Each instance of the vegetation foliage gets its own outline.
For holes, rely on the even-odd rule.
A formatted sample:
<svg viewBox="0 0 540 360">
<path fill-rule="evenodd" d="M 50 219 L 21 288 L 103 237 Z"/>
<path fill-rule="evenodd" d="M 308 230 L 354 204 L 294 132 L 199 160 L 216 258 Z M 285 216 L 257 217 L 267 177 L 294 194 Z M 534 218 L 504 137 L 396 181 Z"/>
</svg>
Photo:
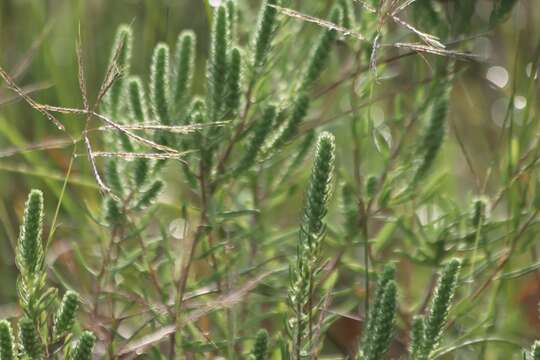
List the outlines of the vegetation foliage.
<svg viewBox="0 0 540 360">
<path fill-rule="evenodd" d="M 0 157 L 21 156 L 37 168 L 41 161 L 32 150 L 66 149 L 72 153 L 60 177 L 38 173 L 37 185 L 58 202 L 51 221 L 45 220 L 44 193 L 32 189 L 27 197 L 18 238 L 11 243 L 18 276 L 15 286 L 17 306 L 0 322 L 0 359 L 207 359 L 387 359 L 540 359 L 538 227 L 540 184 L 536 169 L 540 153 L 536 111 L 540 41 L 530 53 L 516 53 L 516 68 L 528 63 L 527 77 L 514 84 L 491 145 L 498 155 L 487 160 L 470 155 L 476 139 L 465 141 L 454 120 L 458 111 L 452 99 L 463 92 L 463 78 L 485 61 L 470 44 L 484 32 L 497 32 L 521 6 L 518 1 L 341 0 L 309 4 L 291 0 L 264 0 L 255 7 L 246 0 L 205 1 L 208 41 L 192 30 L 184 29 L 174 38 L 160 38 L 148 55 L 141 51 L 137 21 L 118 26 L 108 58 L 101 50 L 92 55 L 108 61 L 100 85 L 89 81 L 84 31 L 76 36 L 76 71 L 62 75 L 77 77 L 82 106 L 48 105 L 20 84 L 17 74 L 0 68 L 1 85 L 47 120 L 63 137 L 60 143 L 45 139 L 27 146 L 5 126 L 0 132 L 11 139 L 16 151 Z M 524 279 L 533 288 L 534 310 L 523 312 L 513 294 Z M 8 250 L 10 232 L 4 209 L 0 210 Z M 90 187 L 89 196 L 77 198 L 76 186 Z M 201 46 L 207 46 L 207 56 L 201 56 Z M 496 86 L 500 78 L 487 78 Z M 11 122 L 8 112 L 0 120 Z"/>
</svg>

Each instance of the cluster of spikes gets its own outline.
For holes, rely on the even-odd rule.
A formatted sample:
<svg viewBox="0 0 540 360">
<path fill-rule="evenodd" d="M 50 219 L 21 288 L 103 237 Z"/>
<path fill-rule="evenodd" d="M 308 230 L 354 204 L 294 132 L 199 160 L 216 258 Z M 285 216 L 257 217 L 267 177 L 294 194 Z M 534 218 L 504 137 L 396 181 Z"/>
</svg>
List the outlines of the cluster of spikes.
<svg viewBox="0 0 540 360">
<path fill-rule="evenodd" d="M 207 81 L 205 94 L 195 95 L 192 88 L 196 59 L 196 36 L 191 30 L 183 31 L 178 37 L 173 57 L 168 44 L 159 43 L 153 51 L 148 84 L 141 77 L 130 73 L 130 62 L 133 45 L 133 35 L 130 26 L 123 25 L 118 29 L 110 61 L 120 72 L 104 99 L 103 110 L 107 115 L 126 128 L 153 132 L 152 142 L 160 146 L 157 153 L 145 153 L 143 146 L 133 142 L 125 133 L 112 133 L 107 143 L 114 155 L 107 159 L 105 171 L 105 184 L 111 191 L 104 204 L 104 218 L 110 226 L 125 221 L 128 211 L 140 211 L 155 201 L 163 187 L 159 174 L 170 155 L 166 150 L 173 149 L 175 154 L 185 154 L 185 159 L 201 159 L 198 171 L 189 166 L 190 161 L 181 162 L 187 181 L 198 182 L 202 173 L 210 174 L 214 179 L 208 180 L 210 191 L 227 179 L 247 173 L 300 135 L 300 125 L 307 115 L 310 104 L 310 90 L 328 64 L 332 47 L 339 33 L 333 29 L 322 29 L 289 99 L 273 99 L 267 94 L 260 93 L 260 82 L 271 73 L 273 64 L 269 55 L 276 45 L 274 41 L 280 25 L 277 7 L 281 0 L 264 0 L 260 11 L 256 29 L 248 46 L 242 47 L 238 42 L 237 28 L 238 16 L 235 2 L 230 0 L 216 7 L 213 14 L 209 56 L 206 69 Z M 340 1 L 331 10 L 329 19 L 336 23 L 351 22 L 351 4 L 347 1 Z M 316 137 L 310 132 L 301 145 L 298 160 L 305 156 Z M 178 128 L 196 129 L 193 137 L 179 136 Z M 234 164 L 225 164 L 235 154 Z M 133 161 L 119 161 L 127 157 Z M 238 150 L 232 151 L 237 144 Z"/>
<path fill-rule="evenodd" d="M 89 331 L 80 332 L 75 326 L 75 320 L 80 301 L 78 294 L 68 289 L 60 299 L 57 289 L 46 286 L 46 272 L 44 268 L 45 249 L 42 240 L 43 216 L 43 196 L 40 190 L 32 190 L 25 205 L 24 216 L 19 235 L 16 252 L 16 260 L 20 275 L 17 281 L 19 304 L 23 314 L 17 322 L 18 337 L 15 337 L 11 322 L 7 320 L 0 321 L 0 360 L 6 360 L 25 359 L 36 360 L 51 358 L 63 352 L 64 359 L 75 360 L 90 360 L 96 337 Z M 79 338 L 75 343 L 74 338 Z"/>
<path fill-rule="evenodd" d="M 444 267 L 432 297 L 431 305 L 426 314 L 415 316 L 412 327 L 411 344 L 409 350 L 410 360 L 427 360 L 433 352 L 437 350 L 448 316 L 457 285 L 461 263 L 458 259 L 453 259 Z M 383 359 L 388 350 L 393 336 L 397 305 L 397 287 L 395 281 L 395 268 L 391 265 L 386 265 L 378 280 L 376 292 L 364 328 L 358 360 L 370 360 Z"/>
</svg>

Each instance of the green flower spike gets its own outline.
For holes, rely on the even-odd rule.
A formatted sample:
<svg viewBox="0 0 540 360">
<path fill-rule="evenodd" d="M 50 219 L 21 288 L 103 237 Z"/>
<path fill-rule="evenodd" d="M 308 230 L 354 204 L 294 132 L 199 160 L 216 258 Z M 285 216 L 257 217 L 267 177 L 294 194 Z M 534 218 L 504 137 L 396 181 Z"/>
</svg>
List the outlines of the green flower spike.
<svg viewBox="0 0 540 360">
<path fill-rule="evenodd" d="M 254 51 L 252 63 L 253 68 L 258 71 L 265 65 L 271 45 L 272 39 L 275 31 L 276 25 L 277 9 L 272 5 L 278 5 L 278 0 L 266 0 L 263 4 L 259 16 L 257 29 L 254 40 Z"/>
<path fill-rule="evenodd" d="M 18 240 L 17 253 L 17 262 L 20 271 L 23 276 L 32 275 L 39 273 L 43 265 L 43 247 L 42 243 L 43 209 L 43 195 L 41 191 L 37 190 L 32 190 L 29 195 L 25 206 L 25 210 Z"/>
<path fill-rule="evenodd" d="M 96 339 L 94 335 L 89 331 L 85 331 L 82 335 L 75 348 L 73 353 L 72 360 L 92 360 L 92 353 L 93 349 Z"/>
<path fill-rule="evenodd" d="M 15 358 L 14 343 L 13 338 L 13 334 L 11 326 L 9 322 L 3 319 L 0 323 L 0 360 L 14 360 Z"/>
<path fill-rule="evenodd" d="M 394 281 L 390 280 L 384 287 L 383 293 L 380 304 L 376 310 L 376 316 L 372 323 L 374 323 L 373 332 L 369 337 L 370 341 L 364 353 L 365 357 L 365 360 L 376 360 L 383 359 L 388 350 L 393 332 L 396 309 L 397 289 Z"/>
<path fill-rule="evenodd" d="M 76 312 L 79 306 L 79 298 L 78 294 L 72 291 L 67 291 L 64 296 L 61 303 L 60 307 L 56 315 L 54 324 L 54 328 L 53 332 L 57 337 L 61 336 L 70 331 L 73 326 L 75 319 Z"/>
<path fill-rule="evenodd" d="M 170 125 L 169 106 L 169 51 L 169 47 L 165 44 L 161 43 L 155 47 L 152 59 L 150 76 L 150 96 L 153 113 L 157 120 L 164 125 Z"/>
<path fill-rule="evenodd" d="M 228 65 L 228 25 L 227 10 L 223 5 L 215 9 L 213 20 L 213 27 L 211 37 L 211 49 L 207 72 L 208 82 L 208 114 L 211 122 L 215 122 L 221 120 L 225 96 Z"/>
<path fill-rule="evenodd" d="M 332 46 L 337 37 L 337 31 L 334 29 L 324 29 L 318 41 L 313 49 L 310 57 L 308 61 L 308 65 L 300 88 L 306 90 L 316 81 L 326 66 L 330 55 Z M 338 6 L 333 6 L 329 19 L 332 23 L 339 24 L 341 23 L 343 16 L 342 8 Z"/>
<path fill-rule="evenodd" d="M 241 93 L 241 70 L 242 62 L 240 50 L 238 48 L 234 48 L 231 52 L 229 68 L 227 82 L 227 93 L 226 108 L 227 106 L 226 114 L 229 116 L 233 116 L 237 114 L 239 109 Z"/>
<path fill-rule="evenodd" d="M 114 118 L 117 116 L 119 108 L 120 109 L 124 86 L 124 78 L 129 74 L 133 40 L 133 36 L 131 28 L 127 25 L 121 25 L 117 30 L 111 56 L 110 62 L 111 64 L 116 55 L 116 65 L 121 74 L 121 75 L 112 85 L 107 95 L 110 115 Z"/>
<path fill-rule="evenodd" d="M 420 164 L 416 171 L 413 181 L 414 184 L 418 183 L 422 179 L 423 179 L 432 167 L 443 142 L 445 134 L 445 123 L 448 107 L 448 99 L 447 88 L 444 86 L 440 86 L 439 89 L 440 95 L 437 95 L 434 101 L 430 122 L 425 134 L 420 148 L 421 158 Z"/>
<path fill-rule="evenodd" d="M 446 323 L 452 300 L 456 289 L 461 263 L 458 259 L 453 259 L 444 269 L 434 293 L 430 310 L 425 319 L 424 330 L 423 343 L 417 359 L 420 360 L 427 360 L 432 352 L 439 343 L 444 327 Z"/>
<path fill-rule="evenodd" d="M 37 360 L 42 359 L 43 349 L 42 345 L 34 324 L 30 319 L 24 317 L 19 321 L 19 325 L 20 335 L 22 345 L 24 352 L 29 358 L 33 360 Z"/>
<path fill-rule="evenodd" d="M 185 108 L 191 93 L 191 89 L 192 85 L 195 66 L 195 58 L 196 38 L 193 31 L 183 31 L 179 36 L 176 44 L 175 63 L 175 69 L 173 85 L 173 103 L 175 110 L 175 116 L 182 116 L 181 112 Z"/>
<path fill-rule="evenodd" d="M 251 360 L 266 360 L 268 351 L 268 340 L 269 336 L 268 332 L 264 329 L 260 329 L 257 333 L 254 346 L 251 355 Z"/>
</svg>

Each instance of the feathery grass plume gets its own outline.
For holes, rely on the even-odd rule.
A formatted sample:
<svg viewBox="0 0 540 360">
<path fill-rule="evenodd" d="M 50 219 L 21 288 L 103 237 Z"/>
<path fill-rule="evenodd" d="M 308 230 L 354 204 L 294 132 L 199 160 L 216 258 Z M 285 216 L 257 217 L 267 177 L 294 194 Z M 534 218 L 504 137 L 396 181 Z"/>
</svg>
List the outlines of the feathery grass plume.
<svg viewBox="0 0 540 360">
<path fill-rule="evenodd" d="M 364 360 L 377 360 L 382 359 L 388 350 L 394 327 L 395 316 L 397 305 L 396 306 L 397 296 L 397 289 L 394 281 L 390 280 L 384 287 L 382 298 L 378 309 L 376 309 L 376 316 L 372 323 L 374 323 L 373 332 L 369 337 L 370 340 L 364 350 Z"/>
<path fill-rule="evenodd" d="M 432 352 L 436 347 L 441 337 L 443 329 L 445 325 L 454 295 L 461 266 L 460 260 L 456 259 L 452 259 L 444 269 L 438 283 L 434 293 L 429 313 L 425 316 L 423 342 L 416 360 L 427 360 Z"/>
<path fill-rule="evenodd" d="M 107 101 L 109 108 L 109 112 L 113 118 L 115 118 L 120 107 L 121 100 L 124 87 L 124 77 L 129 74 L 133 39 L 132 29 L 127 25 L 121 25 L 117 30 L 111 55 L 110 64 L 114 61 L 115 55 L 118 53 L 116 57 L 116 64 L 122 76 L 114 82 L 108 92 Z"/>
<path fill-rule="evenodd" d="M 33 321 L 26 317 L 24 317 L 19 321 L 19 325 L 20 335 L 21 341 L 24 352 L 29 358 L 33 360 L 37 360 L 42 358 L 43 351 L 43 347 L 41 341 L 34 325 Z"/>
<path fill-rule="evenodd" d="M 424 317 L 420 315 L 417 315 L 413 317 L 411 333 L 411 342 L 409 350 L 412 359 L 416 359 L 421 348 L 423 342 L 424 328 Z"/>
<path fill-rule="evenodd" d="M 261 329 L 257 332 L 255 341 L 254 346 L 251 353 L 251 360 L 267 360 L 268 344 L 269 333 L 265 329 Z"/>
<path fill-rule="evenodd" d="M 339 4 L 341 7 L 343 14 L 341 25 L 345 28 L 350 29 L 354 29 L 354 28 L 356 24 L 356 20 L 354 10 L 354 8 L 351 0 L 338 0 Z"/>
<path fill-rule="evenodd" d="M 284 125 L 280 130 L 276 138 L 271 145 L 271 149 L 276 149 L 280 147 L 292 139 L 298 132 L 300 124 L 307 114 L 310 103 L 310 99 L 306 92 L 300 92 L 295 98 L 290 116 L 287 121 Z"/>
<path fill-rule="evenodd" d="M 74 350 L 72 357 L 73 360 L 92 360 L 92 353 L 96 339 L 93 333 L 89 332 L 90 331 L 86 331 L 82 333 L 82 334 Z"/>
<path fill-rule="evenodd" d="M 180 116 L 182 111 L 185 107 L 190 95 L 192 85 L 195 66 L 195 59 L 196 37 L 193 31 L 188 30 L 181 32 L 177 39 L 174 63 L 175 68 L 173 84 L 173 104 L 175 111 L 175 116 Z"/>
<path fill-rule="evenodd" d="M 448 87 L 445 85 L 441 85 L 436 88 L 437 93 L 432 108 L 430 122 L 423 137 L 422 143 L 420 148 L 421 160 L 419 167 L 417 169 L 413 179 L 413 184 L 417 184 L 429 171 L 431 168 L 443 142 L 445 134 L 445 123 L 448 107 Z"/>
<path fill-rule="evenodd" d="M 335 156 L 335 139 L 330 133 L 324 132 L 319 137 L 314 161 L 305 200 L 304 213 L 297 248 L 296 263 L 291 264 L 288 297 L 289 306 L 294 315 L 288 322 L 288 328 L 293 341 L 292 352 L 297 360 L 299 360 L 303 355 L 312 351 L 314 346 L 311 342 L 312 328 L 312 320 L 315 315 L 315 311 L 312 307 L 313 295 L 317 275 L 321 267 L 320 250 L 321 241 L 324 231 L 324 217 L 327 211 L 327 204 L 331 189 L 331 183 L 333 176 Z"/>
<path fill-rule="evenodd" d="M 540 360 L 540 341 L 535 341 L 531 349 L 531 360 Z"/>
<path fill-rule="evenodd" d="M 364 326 L 362 346 L 364 349 L 368 348 L 370 343 L 372 343 L 372 337 L 375 330 L 377 313 L 380 309 L 384 297 L 384 293 L 386 286 L 389 282 L 394 280 L 396 270 L 394 264 L 386 264 L 380 277 L 378 278 L 376 290 L 374 297 L 373 303 L 371 304 L 369 313 L 365 322 L 365 326 Z"/>
<path fill-rule="evenodd" d="M 211 49 L 207 72 L 208 82 L 208 101 L 207 106 L 209 118 L 211 122 L 219 121 L 223 110 L 225 95 L 228 65 L 227 53 L 228 47 L 228 21 L 226 7 L 220 6 L 215 9 L 213 20 L 213 27 L 211 37 Z"/>
<path fill-rule="evenodd" d="M 12 329 L 10 323 L 6 320 L 2 320 L 0 323 L 0 360 L 14 360 L 15 358 L 14 342 Z"/>
<path fill-rule="evenodd" d="M 239 109 L 241 93 L 241 70 L 242 62 L 241 53 L 238 48 L 234 48 L 231 52 L 230 57 L 229 68 L 227 76 L 227 86 L 226 93 L 227 97 L 226 102 L 226 111 L 225 113 L 229 116 L 233 116 L 237 114 Z"/>
<path fill-rule="evenodd" d="M 114 226 L 120 224 L 123 220 L 123 216 L 120 205 L 116 200 L 111 197 L 106 197 L 104 201 L 104 219 L 109 226 Z"/>
<path fill-rule="evenodd" d="M 79 297 L 77 293 L 73 291 L 67 291 L 64 296 L 55 318 L 53 332 L 57 338 L 58 337 L 61 336 L 70 331 L 73 326 L 75 319 L 76 312 L 79 306 Z"/>
<path fill-rule="evenodd" d="M 309 58 L 307 67 L 301 84 L 300 89 L 307 90 L 317 79 L 325 68 L 331 53 L 331 48 L 338 35 L 337 31 L 334 29 L 325 28 L 318 40 Z M 343 13 L 341 6 L 334 6 L 331 11 L 329 18 L 330 21 L 336 24 L 342 23 Z"/>
<path fill-rule="evenodd" d="M 279 5 L 279 0 L 265 0 L 261 7 L 260 13 L 259 13 L 257 30 L 255 34 L 254 43 L 254 47 L 252 63 L 255 72 L 258 72 L 265 65 L 271 45 L 276 25 L 277 9 L 271 5 Z"/>
<path fill-rule="evenodd" d="M 139 199 L 135 207 L 137 209 L 142 209 L 147 207 L 154 202 L 161 191 L 164 185 L 161 180 L 157 180 L 152 183 L 148 189 L 141 194 Z"/>
<path fill-rule="evenodd" d="M 160 123 L 166 125 L 170 125 L 169 106 L 169 101 L 170 97 L 169 92 L 169 55 L 170 51 L 168 45 L 161 43 L 156 46 L 154 50 L 151 64 L 150 83 L 150 97 L 153 114 Z"/>
<path fill-rule="evenodd" d="M 235 171 L 236 175 L 250 168 L 255 163 L 257 156 L 260 152 L 265 140 L 270 132 L 277 113 L 275 106 L 269 105 L 265 110 L 260 120 L 255 125 L 254 133 L 247 146 L 244 155 L 238 164 L 238 166 Z"/>
<path fill-rule="evenodd" d="M 123 182 L 120 176 L 120 173 L 118 167 L 118 160 L 115 158 L 109 158 L 105 163 L 105 180 L 107 184 L 111 189 L 114 193 L 121 196 L 124 192 L 124 187 Z"/>
<path fill-rule="evenodd" d="M 41 191 L 34 189 L 30 193 L 26 202 L 23 220 L 20 230 L 18 241 L 16 260 L 22 277 L 31 276 L 40 272 L 42 268 L 44 259 L 42 239 L 43 215 L 43 195 Z"/>
</svg>

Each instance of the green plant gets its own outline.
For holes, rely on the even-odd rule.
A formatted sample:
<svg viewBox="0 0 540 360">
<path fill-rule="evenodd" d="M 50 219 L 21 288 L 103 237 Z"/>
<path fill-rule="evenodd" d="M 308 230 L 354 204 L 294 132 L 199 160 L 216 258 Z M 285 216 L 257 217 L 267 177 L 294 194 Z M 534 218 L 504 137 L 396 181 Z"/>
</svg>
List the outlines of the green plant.
<svg viewBox="0 0 540 360">
<path fill-rule="evenodd" d="M 21 226 L 16 252 L 17 263 L 20 273 L 18 285 L 19 304 L 24 314 L 18 321 L 18 329 L 20 341 L 21 357 L 32 359 L 57 359 L 62 349 L 66 355 L 71 351 L 71 340 L 74 335 L 73 326 L 79 302 L 79 296 L 74 291 L 67 291 L 60 302 L 57 296 L 57 289 L 47 286 L 44 264 L 45 252 L 42 240 L 43 218 L 43 196 L 40 190 L 32 190 L 29 195 L 25 207 L 23 222 Z M 0 324 L 0 359 L 15 359 L 19 357 L 18 352 L 19 345 L 15 344 L 9 321 L 3 320 Z M 84 349 L 85 359 L 90 359 L 93 346 L 93 342 L 87 344 Z M 54 316 L 50 313 L 54 308 L 58 308 Z M 81 356 L 73 359 L 83 359 Z M 92 335 L 88 331 L 86 336 Z"/>
<path fill-rule="evenodd" d="M 299 240 L 297 248 L 296 262 L 290 265 L 291 280 L 289 291 L 289 303 L 293 316 L 289 321 L 290 333 L 293 345 L 291 351 L 297 359 L 305 357 L 316 350 L 313 342 L 316 313 L 315 300 L 315 291 L 318 275 L 321 270 L 321 242 L 324 235 L 324 226 L 323 219 L 327 211 L 327 203 L 331 190 L 331 184 L 334 168 L 334 139 L 332 135 L 325 133 L 319 137 L 315 159 L 306 196 L 303 219 L 299 235 Z"/>
<path fill-rule="evenodd" d="M 415 359 L 428 359 L 438 344 L 442 335 L 443 330 L 446 323 L 451 304 L 455 291 L 461 265 L 460 260 L 454 259 L 445 267 L 442 273 L 437 286 L 433 294 L 432 303 L 428 314 L 425 315 L 424 320 L 423 331 L 419 345 L 414 344 L 420 348 Z"/>
<path fill-rule="evenodd" d="M 504 23 L 516 1 L 493 1 L 493 8 L 471 1 L 368 1 L 302 2 L 265 0 L 258 9 L 249 1 L 206 2 L 206 19 L 190 19 L 198 35 L 207 23 L 209 41 L 179 27 L 180 18 L 199 13 L 192 4 L 146 2 L 144 22 L 119 26 L 102 86 L 95 89 L 97 61 L 86 72 L 83 51 L 86 36 L 99 43 L 83 24 L 77 49 L 79 84 L 85 109 L 55 107 L 38 103 L 30 96 L 34 88 L 18 88 L 16 72 L 0 71 L 6 86 L 57 125 L 66 121 L 66 146 L 52 142 L 44 124 L 27 131 L 48 141 L 24 144 L 16 126 L 1 122 L 0 140 L 13 143 L 15 150 L 2 150 L 2 160 L 14 153 L 33 167 L 0 164 L 0 169 L 29 175 L 46 184 L 48 196 L 59 197 L 50 237 L 58 230 L 60 242 L 41 241 L 42 194 L 32 191 L 26 209 L 17 252 L 19 307 L 22 313 L 0 323 L 0 359 L 23 358 L 111 359 L 145 357 L 151 360 L 225 357 L 229 359 L 385 359 L 399 356 L 417 360 L 445 358 L 510 358 L 524 347 L 513 336 L 526 337 L 532 332 L 521 321 L 534 315 L 522 305 L 519 286 L 538 271 L 538 142 L 536 122 L 526 120 L 537 115 L 535 73 L 540 57 L 523 39 L 513 47 L 529 49 L 515 57 L 515 84 L 500 87 L 506 70 L 492 67 L 499 59 L 482 63 L 467 50 L 492 49 L 491 40 L 511 33 Z M 496 111 L 489 108 L 491 96 L 507 100 L 503 122 L 487 121 Z M 497 75 L 491 89 L 477 82 L 486 66 Z M 81 331 L 74 318 L 80 309 L 84 320 L 100 337 Z M 9 218 L 0 205 L 0 222 L 10 239 Z M 47 272 L 55 286 L 69 289 L 62 298 L 47 284 Z M 45 162 L 37 150 L 51 148 L 53 163 Z M 73 152 L 66 168 L 60 160 L 67 145 Z M 362 335 L 352 340 L 342 336 L 362 328 Z M 63 89 L 61 78 L 51 74 L 55 89 Z M 525 357 L 536 358 L 538 344 L 527 350 Z M 65 120 L 85 116 L 84 126 Z M 72 104 L 76 99 L 58 96 L 61 103 Z M 91 107 L 87 95 L 98 93 Z M 497 27 L 488 37 L 476 35 Z M 335 182 L 339 196 L 331 197 Z M 147 54 L 150 66 L 141 66 Z"/>
<path fill-rule="evenodd" d="M 257 332 L 254 345 L 251 354 L 251 358 L 254 360 L 263 360 L 267 359 L 268 347 L 269 335 L 267 331 L 262 329 Z"/>
</svg>

